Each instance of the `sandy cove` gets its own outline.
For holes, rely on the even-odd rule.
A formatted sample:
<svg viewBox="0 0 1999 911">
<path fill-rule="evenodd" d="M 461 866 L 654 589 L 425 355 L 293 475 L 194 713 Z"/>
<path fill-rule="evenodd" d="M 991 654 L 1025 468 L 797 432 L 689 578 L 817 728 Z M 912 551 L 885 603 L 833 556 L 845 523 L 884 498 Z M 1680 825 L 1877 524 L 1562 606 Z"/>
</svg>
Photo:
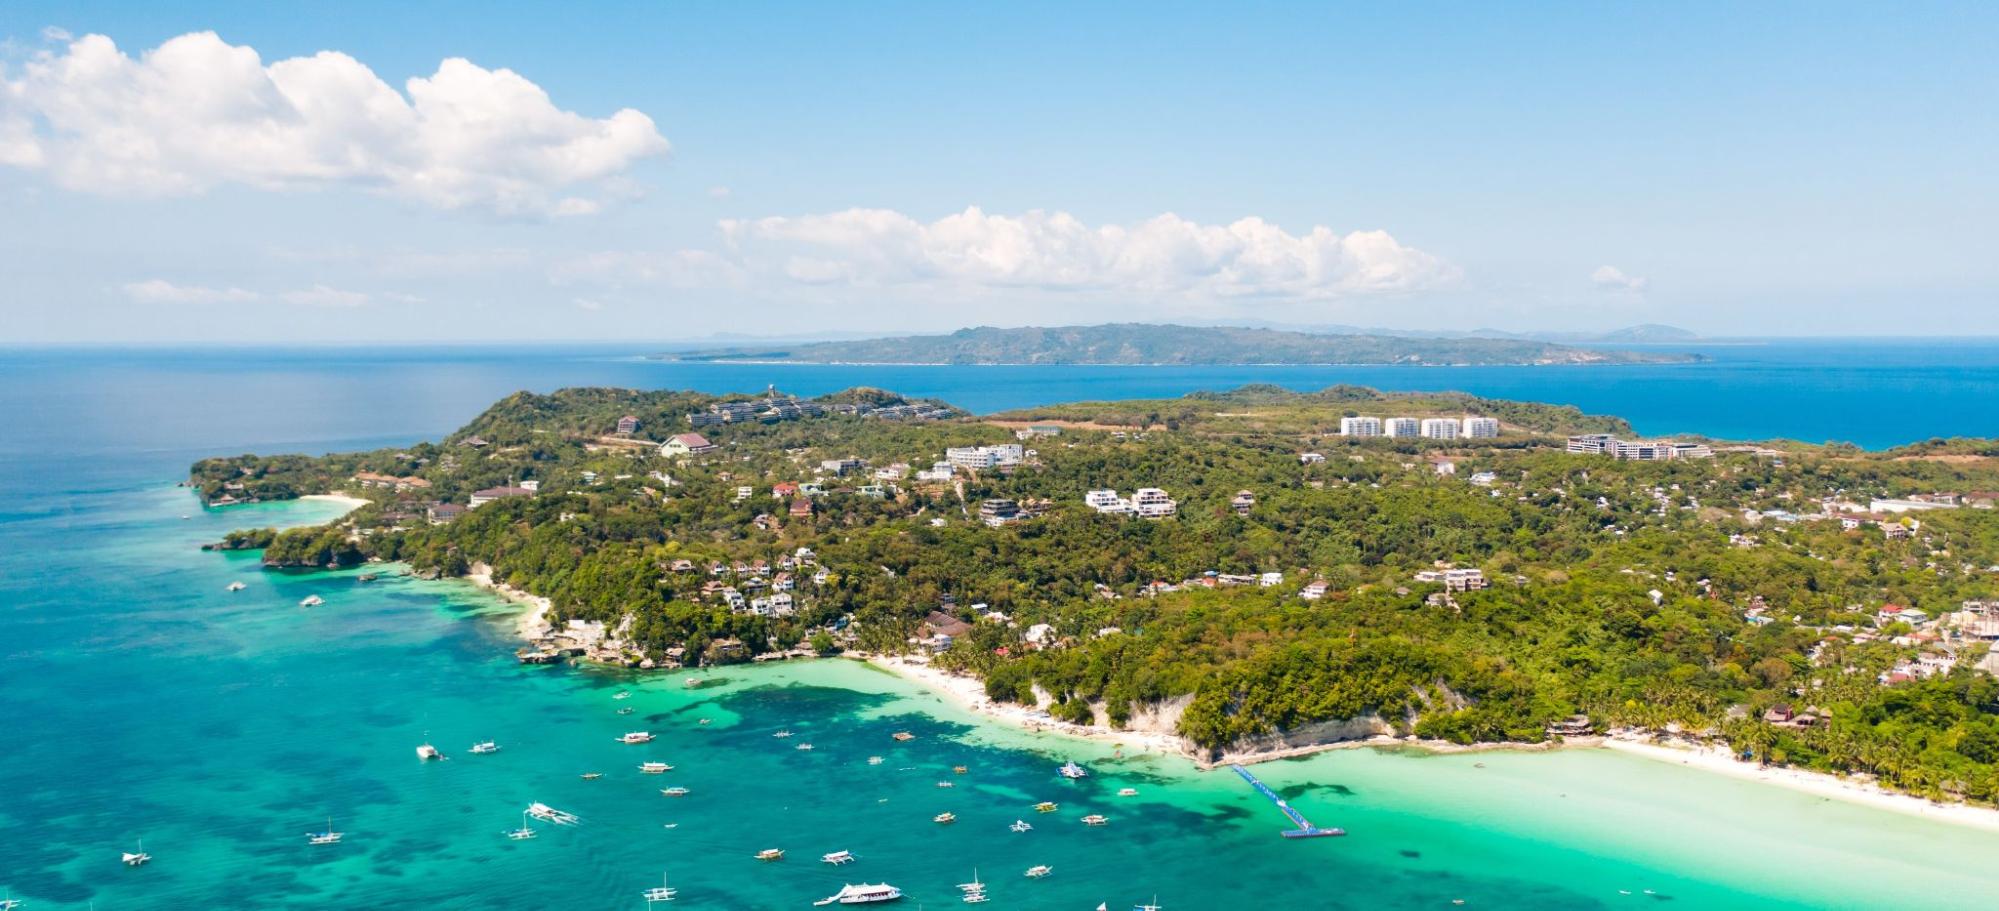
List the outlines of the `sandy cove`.
<svg viewBox="0 0 1999 911">
<path fill-rule="evenodd" d="M 547 638 L 553 630 L 547 617 L 553 608 L 550 598 L 538 596 L 504 583 L 496 583 L 492 577 L 492 566 L 482 563 L 472 565 L 471 570 L 463 578 L 482 589 L 493 592 L 506 600 L 527 607 L 516 619 L 516 635 L 531 643 Z"/>
<path fill-rule="evenodd" d="M 1630 732 L 1611 737 L 1580 738 L 1566 744 L 1540 743 L 1462 745 L 1443 741 L 1382 736 L 1288 748 L 1227 755 L 1220 762 L 1212 761 L 1179 736 L 1157 732 L 1119 731 L 1096 725 L 1084 726 L 1053 719 L 1043 712 L 1013 703 L 996 703 L 986 697 L 982 683 L 974 678 L 957 675 L 905 656 L 868 656 L 867 662 L 932 690 L 966 711 L 1023 729 L 1187 758 L 1204 770 L 1226 763 L 1249 764 L 1339 749 L 1370 747 L 1453 753 L 1499 750 L 1605 749 L 1709 772 L 1788 788 L 1825 798 L 1999 832 L 1999 810 L 1960 803 L 1939 803 L 1911 795 L 1890 791 L 1870 782 L 1813 771 L 1756 765 L 1736 759 L 1724 748 Z"/>
<path fill-rule="evenodd" d="M 362 506 L 367 505 L 372 501 L 338 492 L 323 494 L 314 494 L 302 495 L 298 499 L 336 503 L 344 506 L 346 511 L 350 512 Z"/>
</svg>

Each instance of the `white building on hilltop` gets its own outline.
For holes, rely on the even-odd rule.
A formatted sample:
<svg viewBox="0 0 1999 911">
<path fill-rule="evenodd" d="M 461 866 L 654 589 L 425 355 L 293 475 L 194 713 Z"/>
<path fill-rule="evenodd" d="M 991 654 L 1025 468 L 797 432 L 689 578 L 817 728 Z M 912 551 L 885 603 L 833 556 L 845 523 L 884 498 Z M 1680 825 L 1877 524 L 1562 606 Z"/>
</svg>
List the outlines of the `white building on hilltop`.
<svg viewBox="0 0 1999 911">
<path fill-rule="evenodd" d="M 1475 439 L 1497 438 L 1500 434 L 1500 423 L 1496 418 L 1467 416 L 1462 421 L 1462 436 Z"/>
<path fill-rule="evenodd" d="M 1085 503 L 1099 513 L 1106 514 L 1129 515 L 1132 511 L 1132 501 L 1120 497 L 1114 489 L 1089 490 L 1085 497 Z"/>
<path fill-rule="evenodd" d="M 1422 437 L 1434 439 L 1457 439 L 1460 429 L 1460 423 L 1457 419 L 1441 418 L 1427 418 L 1420 421 L 1420 432 Z"/>
<path fill-rule="evenodd" d="M 1357 416 L 1355 417 L 1343 417 L 1340 422 L 1340 432 L 1342 436 L 1357 437 L 1378 437 L 1382 435 L 1382 420 L 1374 417 Z"/>
<path fill-rule="evenodd" d="M 954 466 L 970 470 L 980 470 L 1021 463 L 1024 459 L 1024 447 L 1018 444 L 1004 444 L 988 446 L 968 447 L 950 447 L 945 452 L 946 460 Z"/>
<path fill-rule="evenodd" d="M 1131 502 L 1133 512 L 1143 518 L 1153 519 L 1171 517 L 1177 513 L 1177 503 L 1169 497 L 1163 489 L 1155 488 L 1140 488 L 1134 492 Z"/>
<path fill-rule="evenodd" d="M 1401 417 L 1387 419 L 1385 423 L 1385 435 L 1392 438 L 1413 438 L 1419 436 L 1421 423 L 1417 418 Z"/>
</svg>

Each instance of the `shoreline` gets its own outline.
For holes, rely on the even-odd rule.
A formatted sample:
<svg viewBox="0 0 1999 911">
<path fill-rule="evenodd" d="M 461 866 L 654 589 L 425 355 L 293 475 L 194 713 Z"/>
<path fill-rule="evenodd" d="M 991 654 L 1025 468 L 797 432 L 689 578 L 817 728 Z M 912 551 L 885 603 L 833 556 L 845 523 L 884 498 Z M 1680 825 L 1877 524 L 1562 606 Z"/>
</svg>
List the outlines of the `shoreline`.
<svg viewBox="0 0 1999 911">
<path fill-rule="evenodd" d="M 336 503 L 346 507 L 346 511 L 350 512 L 368 504 L 372 501 L 338 492 L 300 495 L 297 499 L 304 500 Z"/>
<path fill-rule="evenodd" d="M 1178 736 L 1159 732 L 1119 731 L 1096 725 L 1086 726 L 1056 720 L 1028 706 L 994 703 L 986 697 L 978 679 L 956 675 L 904 656 L 869 655 L 859 660 L 919 685 L 973 715 L 1026 730 L 1188 758 L 1203 772 L 1229 764 L 1247 765 L 1344 749 L 1369 748 L 1451 754 L 1497 751 L 1524 752 L 1601 749 L 1742 780 L 1762 783 L 1846 803 L 1999 833 L 1999 810 L 1965 803 L 1939 803 L 1917 796 L 1889 790 L 1872 783 L 1810 770 L 1781 767 L 1762 767 L 1736 759 L 1723 748 L 1638 735 L 1586 737 L 1566 742 L 1461 744 L 1384 735 L 1267 750 L 1254 750 L 1213 761 Z"/>
</svg>

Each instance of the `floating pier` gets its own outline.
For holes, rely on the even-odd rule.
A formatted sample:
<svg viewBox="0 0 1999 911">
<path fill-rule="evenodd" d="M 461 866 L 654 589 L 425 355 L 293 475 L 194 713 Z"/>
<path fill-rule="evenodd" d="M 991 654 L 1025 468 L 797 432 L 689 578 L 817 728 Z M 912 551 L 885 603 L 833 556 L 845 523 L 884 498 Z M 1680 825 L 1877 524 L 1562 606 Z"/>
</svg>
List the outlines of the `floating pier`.
<svg viewBox="0 0 1999 911">
<path fill-rule="evenodd" d="M 1336 827 L 1321 828 L 1313 824 L 1297 810 L 1280 797 L 1242 765 L 1232 763 L 1231 768 L 1256 790 L 1276 805 L 1285 816 L 1299 828 L 1281 832 L 1284 838 L 1304 838 L 1342 836 L 1346 834 L 1344 829 Z"/>
</svg>

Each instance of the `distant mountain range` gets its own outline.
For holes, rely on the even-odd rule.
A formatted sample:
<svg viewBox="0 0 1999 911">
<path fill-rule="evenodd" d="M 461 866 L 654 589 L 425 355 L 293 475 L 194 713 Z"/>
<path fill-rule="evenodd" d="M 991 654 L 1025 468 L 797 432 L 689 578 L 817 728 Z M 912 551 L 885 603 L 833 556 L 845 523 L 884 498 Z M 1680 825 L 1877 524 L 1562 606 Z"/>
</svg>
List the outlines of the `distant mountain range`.
<svg viewBox="0 0 1999 911">
<path fill-rule="evenodd" d="M 654 357 L 678 361 L 884 364 L 1321 365 L 1560 365 L 1692 362 L 1700 355 L 1644 351 L 1596 350 L 1530 338 L 1474 336 L 1431 336 L 1289 331 L 1265 328 L 1139 324 L 1109 324 L 1092 326 L 1003 328 L 977 327 L 942 335 L 780 344 L 759 344 L 660 354 Z M 1683 339 L 1684 330 L 1642 325 L 1602 338 L 1605 342 L 1644 342 Z"/>
</svg>

